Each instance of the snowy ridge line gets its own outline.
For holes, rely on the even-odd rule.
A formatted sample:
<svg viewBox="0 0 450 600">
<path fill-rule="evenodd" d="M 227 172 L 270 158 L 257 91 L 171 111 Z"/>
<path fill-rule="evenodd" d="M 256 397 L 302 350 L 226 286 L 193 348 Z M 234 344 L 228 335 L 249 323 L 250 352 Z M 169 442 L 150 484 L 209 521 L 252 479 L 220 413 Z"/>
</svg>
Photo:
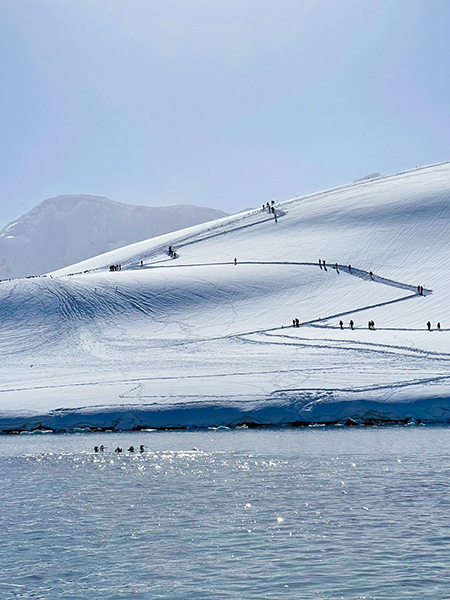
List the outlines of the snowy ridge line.
<svg viewBox="0 0 450 600">
<path fill-rule="evenodd" d="M 238 225 L 245 219 L 250 216 L 259 215 L 265 211 L 259 208 L 246 212 L 221 218 L 210 222 L 209 227 L 203 229 L 201 233 L 194 233 L 186 234 L 177 240 L 177 232 L 173 232 L 172 236 L 176 241 L 176 247 L 178 248 L 205 241 L 229 233 L 243 229 L 266 222 L 274 221 L 273 217 L 255 220 L 254 222 Z M 132 260 L 126 260 L 122 261 L 123 270 L 138 270 L 142 267 L 136 265 L 141 261 L 147 261 L 152 259 L 156 259 L 154 264 L 161 261 L 174 260 L 173 258 L 167 259 L 167 242 L 151 249 L 151 251 L 144 251 L 136 254 Z M 87 270 L 63 274 L 54 276 L 70 276 L 91 273 L 97 273 L 109 268 L 111 260 L 98 267 Z M 285 211 L 281 211 L 277 214 L 277 218 L 286 215 Z M 210 235 L 204 235 L 209 232 L 215 232 Z M 142 244 L 144 242 L 138 242 L 132 245 Z M 149 264 L 143 266 L 149 268 Z M 29 277 L 41 277 L 38 275 Z"/>
<path fill-rule="evenodd" d="M 386 175 L 382 175 L 372 179 L 357 181 L 339 186 L 334 187 L 302 196 L 296 196 L 290 199 L 278 202 L 284 206 L 286 206 L 292 203 L 301 202 L 314 199 L 319 196 L 324 196 L 338 192 L 352 189 L 356 187 L 371 185 L 377 182 L 399 178 L 409 174 L 420 172 L 425 170 L 439 167 L 449 165 L 450 161 L 445 161 L 437 163 L 414 168 L 399 172 Z"/>
<path fill-rule="evenodd" d="M 181 248 L 200 242 L 206 241 L 215 237 L 229 233 L 232 233 L 246 229 L 262 223 L 269 222 L 274 222 L 274 216 L 270 216 L 270 217 L 262 219 L 249 223 L 221 231 L 218 232 L 211 235 L 201 237 L 200 239 L 194 239 L 185 242 L 177 243 L 177 248 Z M 257 209 L 257 212 L 247 213 L 242 218 L 242 220 L 251 215 L 263 212 L 263 209 Z M 280 211 L 276 213 L 278 219 L 286 215 L 285 211 L 280 210 Z"/>
<path fill-rule="evenodd" d="M 176 242 L 176 249 L 207 241 L 214 238 L 246 229 L 253 226 L 267 222 L 274 222 L 273 216 L 256 220 L 249 223 L 239 225 L 244 219 L 250 216 L 259 215 L 264 212 L 262 208 L 253 210 L 247 213 L 239 213 L 230 218 L 224 223 L 219 223 L 213 221 L 214 224 L 206 229 L 204 233 L 214 232 L 208 235 L 202 234 L 187 235 Z M 160 258 L 150 265 L 143 265 L 148 268 L 156 267 L 161 260 L 167 261 L 166 254 L 167 245 L 162 245 L 157 248 L 154 248 L 151 254 L 143 254 L 138 257 L 139 260 L 148 260 L 154 257 L 159 257 L 163 253 L 164 259 Z M 136 266 L 136 262 L 134 258 L 131 266 L 126 260 L 124 263 L 125 268 L 129 268 L 138 271 L 141 267 Z M 286 215 L 286 212 L 282 210 L 276 213 L 278 218 Z M 100 267 L 92 271 L 99 271 L 104 267 Z M 178 265 L 181 266 L 189 266 L 187 265 Z M 219 229 L 224 227 L 226 229 Z M 227 219 L 226 216 L 223 220 Z"/>
<path fill-rule="evenodd" d="M 208 223 L 208 227 L 203 229 L 201 233 L 189 233 L 178 239 L 177 238 L 177 232 L 173 232 L 172 236 L 175 240 L 172 245 L 176 245 L 176 249 L 182 248 L 194 244 L 206 241 L 228 233 L 233 233 L 239 231 L 267 222 L 274 222 L 274 214 L 243 224 L 244 219 L 254 216 L 267 215 L 267 209 L 259 208 L 214 220 Z M 167 242 L 154 247 L 149 251 L 138 253 L 131 260 L 126 260 L 122 261 L 122 266 L 123 270 L 138 270 L 143 267 L 137 266 L 140 261 L 147 261 L 152 259 L 156 259 L 154 265 L 162 260 L 167 261 Z M 101 266 L 87 270 L 71 273 L 67 273 L 60 276 L 66 276 L 101 272 L 109 267 L 110 263 L 109 261 Z M 278 204 L 275 205 L 277 219 L 286 215 L 286 211 L 280 209 Z M 148 268 L 153 265 L 148 265 L 143 266 Z M 141 241 L 136 244 L 142 244 Z"/>
</svg>

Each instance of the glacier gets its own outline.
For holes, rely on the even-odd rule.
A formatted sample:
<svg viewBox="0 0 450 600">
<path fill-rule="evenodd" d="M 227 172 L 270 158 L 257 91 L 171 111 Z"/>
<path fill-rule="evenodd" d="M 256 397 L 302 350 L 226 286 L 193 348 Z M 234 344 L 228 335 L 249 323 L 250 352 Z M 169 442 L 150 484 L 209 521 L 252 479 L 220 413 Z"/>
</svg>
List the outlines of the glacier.
<svg viewBox="0 0 450 600">
<path fill-rule="evenodd" d="M 369 179 L 274 204 L 275 217 L 265 206 L 129 245 L 40 276 L 0 281 L 0 432 L 106 430 L 255 426 L 370 425 L 381 423 L 450 423 L 450 289 L 448 272 L 450 209 L 450 163 L 443 163 L 396 174 Z M 169 245 L 176 251 L 176 259 L 168 254 Z"/>
</svg>

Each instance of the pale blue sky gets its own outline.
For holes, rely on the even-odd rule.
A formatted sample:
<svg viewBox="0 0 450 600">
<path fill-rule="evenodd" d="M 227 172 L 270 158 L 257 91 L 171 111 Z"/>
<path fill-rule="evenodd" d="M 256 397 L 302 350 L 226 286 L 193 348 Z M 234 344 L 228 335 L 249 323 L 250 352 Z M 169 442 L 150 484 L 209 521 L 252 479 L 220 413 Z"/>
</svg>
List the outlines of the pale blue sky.
<svg viewBox="0 0 450 600">
<path fill-rule="evenodd" d="M 275 198 L 281 200 L 349 182 L 375 171 L 385 174 L 450 159 L 450 1 L 443 0 L 0 0 L 0 228 L 45 198 L 61 194 L 80 193 L 103 195 L 120 202 L 151 205 L 192 204 L 215 207 L 231 213 Z"/>
</svg>

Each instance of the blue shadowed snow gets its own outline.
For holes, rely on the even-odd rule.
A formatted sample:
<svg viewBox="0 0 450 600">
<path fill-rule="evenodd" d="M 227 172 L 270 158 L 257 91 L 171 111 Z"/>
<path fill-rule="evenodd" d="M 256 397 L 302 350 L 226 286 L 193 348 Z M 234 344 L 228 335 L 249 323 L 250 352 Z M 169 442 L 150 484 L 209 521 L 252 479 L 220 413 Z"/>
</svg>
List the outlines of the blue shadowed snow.
<svg viewBox="0 0 450 600">
<path fill-rule="evenodd" d="M 0 282 L 0 431 L 46 428 L 61 431 L 79 428 L 117 429 L 253 425 L 404 421 L 450 422 L 450 290 L 448 270 L 450 207 L 450 163 L 365 181 L 275 205 L 277 219 L 266 209 L 253 210 L 122 248 L 43 277 Z M 176 259 L 168 255 L 169 245 L 176 249 Z M 110 271 L 110 265 L 120 265 L 122 270 Z M 375 321 L 375 330 L 369 330 L 368 321 Z"/>
</svg>

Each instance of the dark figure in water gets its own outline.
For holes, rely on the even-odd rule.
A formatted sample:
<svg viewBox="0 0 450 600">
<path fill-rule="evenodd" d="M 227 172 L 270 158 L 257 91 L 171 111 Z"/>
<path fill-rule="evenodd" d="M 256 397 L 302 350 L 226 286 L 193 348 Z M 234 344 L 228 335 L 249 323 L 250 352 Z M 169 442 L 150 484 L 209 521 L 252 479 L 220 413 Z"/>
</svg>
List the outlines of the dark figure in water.
<svg viewBox="0 0 450 600">
<path fill-rule="evenodd" d="M 234 264 L 237 265 L 237 258 L 234 258 Z"/>
<path fill-rule="evenodd" d="M 353 330 L 354 328 L 354 324 L 353 320 L 350 320 L 349 324 L 351 329 Z"/>
<path fill-rule="evenodd" d="M 121 447 L 117 447 L 115 450 L 115 453 L 122 453 L 122 449 Z"/>
<path fill-rule="evenodd" d="M 429 320 L 427 323 L 427 327 L 430 332 L 431 329 L 431 323 Z"/>
<path fill-rule="evenodd" d="M 144 445 L 141 444 L 139 448 L 139 450 L 141 453 L 145 452 L 145 450 Z"/>
<path fill-rule="evenodd" d="M 341 319 L 339 322 L 340 328 L 342 331 L 344 323 L 343 322 Z"/>
<path fill-rule="evenodd" d="M 134 446 L 130 446 L 128 449 L 128 453 L 129 452 L 133 453 L 134 451 Z"/>
</svg>

